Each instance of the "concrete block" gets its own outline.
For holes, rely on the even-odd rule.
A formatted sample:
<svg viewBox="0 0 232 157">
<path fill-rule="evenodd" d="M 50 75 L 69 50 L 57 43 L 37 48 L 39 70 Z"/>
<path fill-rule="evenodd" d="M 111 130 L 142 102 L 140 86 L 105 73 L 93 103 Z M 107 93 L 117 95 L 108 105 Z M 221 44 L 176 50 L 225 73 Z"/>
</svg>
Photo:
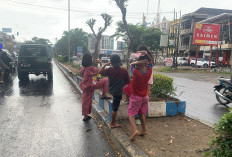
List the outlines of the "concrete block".
<svg viewBox="0 0 232 157">
<path fill-rule="evenodd" d="M 96 89 L 94 92 L 94 95 L 95 99 L 94 99 L 98 104 L 99 102 L 99 96 L 97 95 L 99 95 Z"/>
<path fill-rule="evenodd" d="M 166 102 L 149 102 L 148 111 L 149 118 L 150 117 L 157 117 L 166 116 Z"/>
<path fill-rule="evenodd" d="M 99 103 L 99 104 L 104 110 L 104 99 L 101 99 L 101 94 L 98 93 Z"/>
<path fill-rule="evenodd" d="M 184 114 L 186 110 L 186 101 L 181 101 L 178 105 L 178 113 L 183 113 Z"/>
<path fill-rule="evenodd" d="M 92 98 L 94 101 L 95 99 L 95 95 L 93 91 Z"/>
<path fill-rule="evenodd" d="M 177 107 L 178 105 L 174 102 L 166 102 L 166 116 L 173 116 L 177 115 Z"/>
</svg>

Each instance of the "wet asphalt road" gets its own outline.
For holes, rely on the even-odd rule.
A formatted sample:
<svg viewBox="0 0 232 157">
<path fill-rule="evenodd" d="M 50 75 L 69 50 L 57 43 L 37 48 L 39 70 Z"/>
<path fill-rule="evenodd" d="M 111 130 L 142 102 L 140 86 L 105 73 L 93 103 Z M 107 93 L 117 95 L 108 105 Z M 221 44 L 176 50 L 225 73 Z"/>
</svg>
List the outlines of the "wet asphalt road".
<svg viewBox="0 0 232 157">
<path fill-rule="evenodd" d="M 214 88 L 213 88 L 217 82 L 217 80 L 220 75 L 218 74 L 201 74 L 181 73 L 169 73 L 165 75 L 171 76 L 174 80 L 174 85 L 177 89 L 177 94 L 179 99 L 181 100 L 185 100 L 187 104 L 186 111 L 186 115 L 199 119 L 204 122 L 211 124 L 218 122 L 218 121 L 222 115 L 228 111 L 228 108 L 224 106 L 219 104 L 216 99 L 214 92 Z M 225 78 L 230 78 L 230 76 L 225 76 Z M 232 107 L 231 103 L 229 106 Z"/>
<path fill-rule="evenodd" d="M 31 156 L 48 157 L 96 157 L 100 157 L 105 156 L 109 151 L 109 156 L 116 156 L 115 152 L 112 150 L 104 136 L 93 120 L 86 123 L 82 121 L 80 100 L 74 90 L 58 68 L 58 67 L 54 65 L 54 78 L 53 83 L 47 81 L 45 77 L 42 76 L 36 77 L 32 75 L 28 80 L 22 83 L 18 81 L 18 78 L 14 76 L 11 81 L 0 87 L 1 92 L 0 101 L 0 156 L 3 157 L 15 156 L 26 157 Z"/>
</svg>

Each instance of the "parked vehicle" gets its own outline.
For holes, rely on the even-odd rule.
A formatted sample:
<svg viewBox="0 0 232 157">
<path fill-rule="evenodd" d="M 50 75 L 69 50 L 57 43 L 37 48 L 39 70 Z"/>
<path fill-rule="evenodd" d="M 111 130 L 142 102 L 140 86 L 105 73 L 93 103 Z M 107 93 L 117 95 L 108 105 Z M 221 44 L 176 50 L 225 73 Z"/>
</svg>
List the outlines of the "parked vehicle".
<svg viewBox="0 0 232 157">
<path fill-rule="evenodd" d="M 186 57 L 177 57 L 177 64 L 181 66 L 182 65 L 188 65 L 188 61 Z"/>
<path fill-rule="evenodd" d="M 9 75 L 14 72 L 16 71 L 16 64 L 17 62 L 11 54 L 6 50 L 0 50 L 0 57 L 4 63 L 5 65 L 5 75 Z"/>
<path fill-rule="evenodd" d="M 43 45 L 30 44 L 26 44 L 21 46 L 18 58 L 18 66 L 17 71 L 18 69 L 18 76 L 19 80 L 23 80 L 25 78 L 30 74 L 34 74 L 37 76 L 41 74 L 42 74 L 48 77 L 48 80 L 52 80 L 53 78 L 52 64 L 51 53 L 50 49 L 47 46 Z"/>
<path fill-rule="evenodd" d="M 226 105 L 232 102 L 232 84 L 230 79 L 219 78 L 219 82 L 220 84 L 215 86 L 214 89 L 215 87 L 214 93 L 215 91 L 217 101 L 221 104 L 224 105 Z"/>
<path fill-rule="evenodd" d="M 102 57 L 101 59 L 102 63 L 106 63 L 110 62 L 110 58 L 108 57 Z"/>
<path fill-rule="evenodd" d="M 202 58 L 198 58 L 197 61 L 197 66 L 200 67 L 208 68 L 209 62 L 210 61 L 205 60 Z M 195 59 L 192 59 L 190 63 L 190 65 L 194 67 L 195 65 Z M 212 62 L 211 60 L 210 67 L 215 67 L 215 62 Z"/>
</svg>

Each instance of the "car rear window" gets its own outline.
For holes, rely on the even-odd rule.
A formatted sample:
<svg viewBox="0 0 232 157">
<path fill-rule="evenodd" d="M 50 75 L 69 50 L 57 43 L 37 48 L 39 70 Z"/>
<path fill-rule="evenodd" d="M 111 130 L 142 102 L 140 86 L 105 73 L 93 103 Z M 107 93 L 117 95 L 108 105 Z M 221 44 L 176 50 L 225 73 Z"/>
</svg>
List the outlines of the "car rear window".
<svg viewBox="0 0 232 157">
<path fill-rule="evenodd" d="M 33 57 L 40 56 L 48 56 L 47 49 L 46 47 L 35 47 L 29 46 L 31 47 L 24 46 L 26 47 L 23 47 L 20 53 L 20 56 L 35 56 Z"/>
</svg>

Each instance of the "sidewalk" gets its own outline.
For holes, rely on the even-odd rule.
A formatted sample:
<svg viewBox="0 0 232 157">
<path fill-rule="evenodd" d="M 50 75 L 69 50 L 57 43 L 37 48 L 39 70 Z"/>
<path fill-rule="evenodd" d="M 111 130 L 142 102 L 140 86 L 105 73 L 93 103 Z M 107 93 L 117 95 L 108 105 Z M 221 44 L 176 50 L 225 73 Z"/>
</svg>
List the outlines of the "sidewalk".
<svg viewBox="0 0 232 157">
<path fill-rule="evenodd" d="M 119 151 L 122 156 L 136 156 L 140 157 L 149 156 L 168 156 L 201 156 L 201 153 L 207 150 L 208 146 L 209 136 L 213 136 L 213 128 L 205 125 L 197 121 L 184 116 L 167 117 L 155 118 L 149 118 L 147 121 L 147 129 L 148 135 L 141 137 L 137 137 L 135 142 L 130 142 L 129 137 L 132 133 L 131 127 L 129 123 L 128 119 L 118 121 L 123 125 L 122 128 L 110 129 L 109 124 L 109 116 L 104 110 L 100 109 L 99 104 L 93 104 L 93 112 L 94 116 L 100 127 L 111 140 Z M 64 72 L 68 79 L 70 80 L 77 90 L 79 90 L 77 83 L 68 76 L 70 72 Z M 137 127 L 140 127 L 139 123 Z"/>
</svg>

